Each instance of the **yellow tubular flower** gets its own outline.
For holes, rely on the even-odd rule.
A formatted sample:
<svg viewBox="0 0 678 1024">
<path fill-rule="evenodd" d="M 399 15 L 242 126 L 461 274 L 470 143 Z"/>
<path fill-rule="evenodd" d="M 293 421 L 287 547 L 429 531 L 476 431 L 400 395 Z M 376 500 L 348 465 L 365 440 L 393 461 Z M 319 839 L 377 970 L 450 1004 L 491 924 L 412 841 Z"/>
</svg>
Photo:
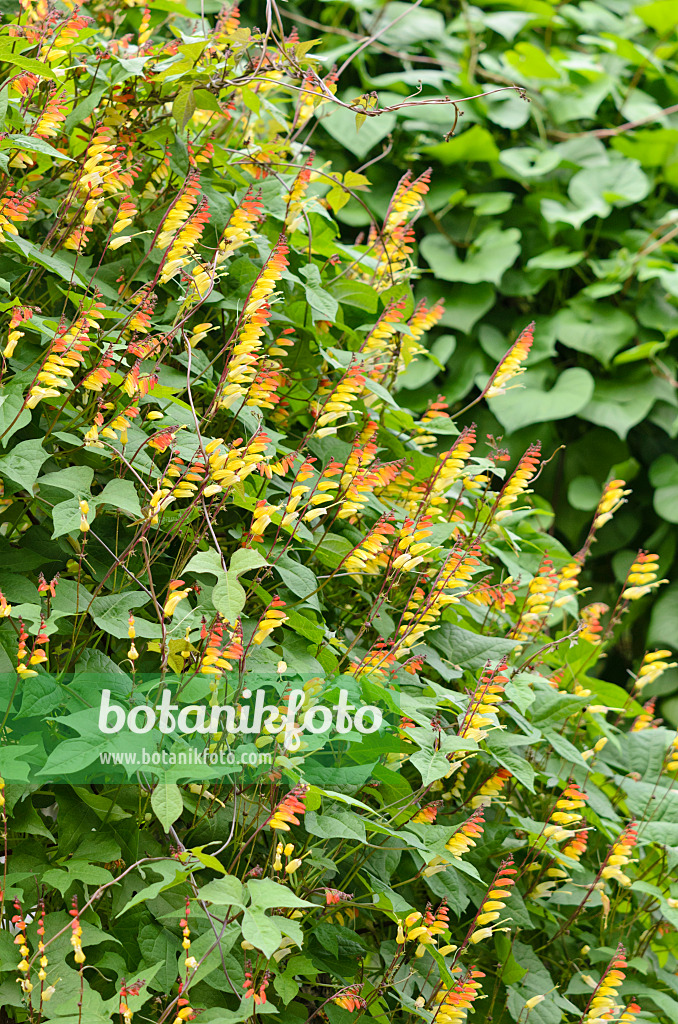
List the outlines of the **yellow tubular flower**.
<svg viewBox="0 0 678 1024">
<path fill-rule="evenodd" d="M 494 927 L 506 905 L 505 901 L 511 894 L 511 888 L 515 883 L 514 876 L 517 872 L 512 858 L 508 857 L 501 865 L 479 909 L 478 915 L 472 925 L 468 941 L 474 945 L 493 935 Z"/>
<path fill-rule="evenodd" d="M 608 966 L 595 990 L 582 1020 L 582 1024 L 597 1024 L 598 1021 L 606 1019 L 615 1019 L 621 1008 L 617 1003 L 617 990 L 622 984 L 625 979 L 625 974 L 623 969 L 627 967 L 624 947 L 619 944 L 614 958 Z"/>
<path fill-rule="evenodd" d="M 601 879 L 606 880 L 613 877 L 623 888 L 631 885 L 631 879 L 620 869 L 630 863 L 632 851 L 637 842 L 637 826 L 635 822 L 631 822 L 623 831 L 610 850 L 601 873 Z"/>
<path fill-rule="evenodd" d="M 259 645 L 278 627 L 282 625 L 288 618 L 287 614 L 282 610 L 285 606 L 285 602 L 276 596 L 270 606 L 267 608 L 259 622 L 252 641 L 254 645 Z"/>
<path fill-rule="evenodd" d="M 459 735 L 468 738 L 479 741 L 487 735 L 488 727 L 492 728 L 497 711 L 503 700 L 504 687 L 508 677 L 502 674 L 506 666 L 504 661 L 496 670 L 485 670 L 471 698 L 459 728 Z"/>
<path fill-rule="evenodd" d="M 477 979 L 486 977 L 484 973 L 476 969 L 473 964 L 468 971 L 456 984 L 453 988 L 448 988 L 444 985 L 434 998 L 438 1004 L 434 1017 L 436 1024 L 464 1024 L 467 1020 L 469 1010 L 473 1010 L 473 1004 L 480 992 L 482 986 Z"/>
<path fill-rule="evenodd" d="M 508 390 L 507 385 L 509 381 L 525 373 L 525 368 L 522 364 L 526 361 L 533 343 L 534 321 L 526 328 L 522 331 L 494 372 L 485 391 L 485 398 L 491 398 L 503 394 Z M 514 383 L 510 388 L 517 387 Z"/>
<path fill-rule="evenodd" d="M 592 529 L 595 531 L 609 521 L 615 513 L 625 503 L 626 497 L 632 492 L 629 490 L 625 490 L 625 481 L 620 479 L 614 479 L 606 484 L 600 501 L 595 512 Z"/>
<path fill-rule="evenodd" d="M 627 600 L 637 600 L 648 594 L 654 589 L 665 583 L 670 582 L 666 579 L 657 581 L 659 555 L 640 550 L 630 568 L 621 597 Z"/>
<path fill-rule="evenodd" d="M 501 490 L 496 503 L 497 512 L 494 520 L 499 521 L 510 513 L 511 508 L 520 497 L 529 493 L 528 485 L 535 475 L 540 463 L 541 446 L 539 442 L 530 445 L 524 456 L 519 461 L 518 465 Z"/>
<path fill-rule="evenodd" d="M 182 580 L 173 580 L 169 582 L 168 590 L 168 594 L 163 611 L 165 618 L 171 618 L 174 614 L 179 603 L 186 598 L 193 588 L 191 587 L 180 589 L 185 581 Z"/>
<path fill-rule="evenodd" d="M 671 657 L 672 651 L 663 649 L 646 653 L 641 663 L 636 680 L 635 685 L 636 690 L 640 693 L 647 686 L 657 681 L 665 671 L 674 667 L 678 667 L 678 662 L 669 662 L 664 659 Z"/>
</svg>

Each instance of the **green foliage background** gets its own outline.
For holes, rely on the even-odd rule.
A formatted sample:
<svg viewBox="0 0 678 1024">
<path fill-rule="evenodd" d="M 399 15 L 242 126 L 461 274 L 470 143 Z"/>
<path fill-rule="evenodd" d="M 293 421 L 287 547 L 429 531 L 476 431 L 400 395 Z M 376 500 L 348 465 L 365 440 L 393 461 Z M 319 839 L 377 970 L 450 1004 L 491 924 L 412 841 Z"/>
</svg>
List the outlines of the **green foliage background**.
<svg viewBox="0 0 678 1024">
<path fill-rule="evenodd" d="M 310 143 L 339 167 L 370 161 L 371 191 L 361 198 L 377 217 L 383 216 L 396 181 L 406 168 L 433 167 L 433 185 L 417 227 L 423 271 L 416 292 L 446 301 L 446 312 L 431 349 L 450 369 L 422 360 L 406 374 L 401 401 L 417 410 L 441 392 L 455 409 L 467 404 L 527 319 L 537 324 L 523 389 L 491 401 L 476 416 L 480 429 L 526 445 L 537 429 L 548 455 L 565 445 L 543 473 L 537 490 L 556 511 L 555 533 L 573 549 L 581 543 L 601 485 L 611 473 L 633 483 L 633 496 L 595 549 L 587 580 L 596 599 L 608 601 L 639 544 L 661 552 L 667 574 L 675 578 L 678 495 L 676 364 L 678 325 L 678 110 L 678 43 L 673 0 L 639 4 L 629 0 L 560 4 L 537 0 L 523 2 L 384 4 L 360 3 L 299 3 L 289 13 L 303 38 L 317 37 L 326 63 L 349 64 L 340 76 L 339 96 L 346 99 L 377 90 L 381 107 L 401 103 L 416 92 L 416 99 L 459 98 L 518 84 L 526 94 L 506 90 L 463 104 L 453 137 L 443 141 L 455 122 L 454 110 L 444 104 L 402 109 L 365 122 L 358 131 L 348 110 L 325 111 Z M 641 613 L 621 638 L 612 656 L 618 681 L 646 645 L 678 646 L 678 583 L 657 601 L 651 617 Z M 353 199 L 335 212 L 348 238 L 369 224 L 364 207 Z M 671 671 L 656 688 L 668 696 L 678 688 L 678 672 Z M 667 698 L 661 712 L 677 722 L 678 703 Z M 359 39 L 378 37 L 363 50 Z"/>
</svg>

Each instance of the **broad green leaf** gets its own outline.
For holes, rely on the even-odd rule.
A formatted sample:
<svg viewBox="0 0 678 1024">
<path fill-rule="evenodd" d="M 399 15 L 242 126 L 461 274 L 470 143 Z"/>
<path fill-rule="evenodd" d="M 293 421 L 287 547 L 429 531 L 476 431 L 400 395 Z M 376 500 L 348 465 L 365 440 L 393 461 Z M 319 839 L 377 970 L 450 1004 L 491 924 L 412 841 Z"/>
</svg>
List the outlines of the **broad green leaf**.
<svg viewBox="0 0 678 1024">
<path fill-rule="evenodd" d="M 139 590 L 101 596 L 94 599 L 91 604 L 90 613 L 97 625 L 107 633 L 119 639 L 127 638 L 128 634 L 130 612 L 142 607 L 150 601 L 150 597 L 144 592 Z M 156 637 L 161 635 L 160 624 L 148 622 L 137 615 L 135 625 L 138 637 Z"/>
<path fill-rule="evenodd" d="M 318 587 L 318 581 L 314 573 L 307 567 L 287 556 L 283 555 L 275 560 L 274 567 L 287 587 L 298 599 L 307 601 L 311 599 Z M 319 607 L 317 599 L 313 602 L 315 607 Z"/>
<path fill-rule="evenodd" d="M 482 282 L 490 282 L 498 285 L 505 271 L 512 266 L 520 252 L 521 231 L 515 228 L 502 230 L 494 226 L 486 229 L 477 236 L 466 251 L 464 260 L 461 260 L 456 250 L 449 240 L 438 234 L 427 235 L 421 242 L 420 250 L 438 278 L 448 281 L 458 281 L 472 284 Z"/>
<path fill-rule="evenodd" d="M 166 833 L 183 812 L 183 803 L 180 790 L 176 783 L 161 778 L 151 793 L 151 807 Z"/>
<path fill-rule="evenodd" d="M 199 552 L 193 556 L 182 571 L 184 573 L 211 573 L 219 578 L 224 571 L 221 554 L 211 549 L 205 551 Z"/>
<path fill-rule="evenodd" d="M 646 24 L 653 28 L 662 36 L 675 28 L 675 8 L 673 7 L 672 0 L 654 0 L 654 2 L 638 5 L 633 8 L 635 14 Z"/>
<path fill-rule="evenodd" d="M 48 453 L 43 447 L 41 439 L 35 439 L 20 442 L 0 458 L 0 476 L 20 485 L 23 489 L 31 491 L 38 477 L 42 464 L 48 459 Z"/>
<path fill-rule="evenodd" d="M 115 479 L 106 484 L 102 492 L 96 498 L 97 505 L 105 503 L 112 505 L 117 509 L 136 517 L 141 517 L 141 508 L 135 485 L 131 480 L 121 479 Z"/>
<path fill-rule="evenodd" d="M 4 63 L 8 63 L 20 69 L 37 75 L 44 78 L 57 82 L 58 80 L 55 74 L 50 67 L 41 61 L 2 49 L 0 52 L 0 61 Z"/>
<path fill-rule="evenodd" d="M 320 319 L 334 322 L 337 315 L 338 305 L 337 299 L 322 287 L 320 271 L 317 265 L 309 264 L 301 268 L 300 272 L 306 281 L 305 292 L 307 300 L 314 313 L 314 320 Z"/>
<path fill-rule="evenodd" d="M 520 646 L 516 640 L 476 634 L 444 621 L 431 638 L 432 645 L 444 655 L 447 660 L 456 665 L 474 670 L 482 668 L 488 660 L 499 661 Z"/>
<path fill-rule="evenodd" d="M 52 535 L 52 539 L 57 538 L 69 533 L 78 531 L 80 528 L 82 517 L 79 500 L 76 498 L 71 498 L 54 506 L 52 510 L 53 531 Z M 93 516 L 90 505 L 90 511 L 86 516 L 88 523 L 92 522 Z"/>
<path fill-rule="evenodd" d="M 236 906 L 244 909 L 247 901 L 243 883 L 237 877 L 226 875 L 209 883 L 200 888 L 200 897 L 210 903 L 222 906 Z"/>
<path fill-rule="evenodd" d="M 580 367 L 571 367 L 558 376 L 552 389 L 541 389 L 529 385 L 533 375 L 527 374 L 503 394 L 488 400 L 490 409 L 505 429 L 511 432 L 534 423 L 562 419 L 579 413 L 589 402 L 593 396 L 595 385 L 594 379 L 588 371 Z"/>
<path fill-rule="evenodd" d="M 172 108 L 172 115 L 176 120 L 180 131 L 184 129 L 194 114 L 196 109 L 196 104 L 193 87 L 187 86 L 179 92 L 174 101 Z"/>
<path fill-rule="evenodd" d="M 28 152 L 34 152 L 47 155 L 54 159 L 71 162 L 73 162 L 72 158 L 61 153 L 52 146 L 45 140 L 37 136 L 28 136 L 17 134 L 9 136 L 2 140 L 1 145 L 2 149 L 16 149 Z"/>
<path fill-rule="evenodd" d="M 451 767 L 450 762 L 442 751 L 422 749 L 417 751 L 410 756 L 409 761 L 416 767 L 420 774 L 422 786 L 427 787 L 439 779 L 444 778 L 449 774 Z"/>
<path fill-rule="evenodd" d="M 72 495 L 77 498 L 83 497 L 89 499 L 91 486 L 94 478 L 94 470 L 88 466 L 71 466 L 42 476 L 39 481 L 41 487 L 56 488 Z"/>
<path fill-rule="evenodd" d="M 495 140 L 488 130 L 476 124 L 456 134 L 448 141 L 425 149 L 430 156 L 437 158 L 442 164 L 467 163 L 476 161 L 491 162 L 497 160 L 499 156 L 499 150 Z"/>
<path fill-rule="evenodd" d="M 31 412 L 27 408 L 23 408 L 24 402 L 23 392 L 19 389 L 8 386 L 0 397 L 0 435 L 2 435 L 2 445 L 6 447 L 11 437 L 31 421 Z"/>
<path fill-rule="evenodd" d="M 248 909 L 244 912 L 242 924 L 242 934 L 244 939 L 257 949 L 261 950 L 266 958 L 271 958 L 282 942 L 282 933 L 280 925 L 281 918 L 268 916 L 263 909 Z"/>
<path fill-rule="evenodd" d="M 235 573 L 229 572 L 220 577 L 212 592 L 212 601 L 217 611 L 228 624 L 235 625 L 245 606 L 246 594 Z"/>
<path fill-rule="evenodd" d="M 354 812 L 338 810 L 331 812 L 327 811 L 321 814 L 314 812 L 308 812 L 305 817 L 305 826 L 309 834 L 319 836 L 323 838 L 340 839 L 347 838 L 360 842 L 366 842 L 365 827 L 360 817 Z"/>
<path fill-rule="evenodd" d="M 578 300 L 556 315 L 554 323 L 557 339 L 569 348 L 592 355 L 607 367 L 616 353 L 628 343 L 636 331 L 634 322 L 629 314 L 606 303 L 594 303 L 582 300 Z"/>
<path fill-rule="evenodd" d="M 356 127 L 354 112 L 340 107 L 332 107 L 330 111 L 323 116 L 321 122 L 323 129 L 350 151 L 358 159 L 364 158 L 376 145 L 387 137 L 393 130 L 396 124 L 396 115 L 392 113 L 366 118 L 359 131 Z M 343 102 L 349 102 L 349 97 L 343 96 Z M 383 92 L 380 98 L 384 99 Z"/>
<path fill-rule="evenodd" d="M 253 549 L 245 548 L 239 548 L 232 555 L 228 570 L 229 574 L 236 577 L 243 573 L 248 572 L 254 569 L 258 569 L 268 564 L 265 556 L 260 552 Z"/>
<path fill-rule="evenodd" d="M 180 884 L 187 878 L 189 873 L 180 869 L 177 861 L 168 858 L 167 861 L 155 861 L 150 864 L 144 864 L 139 870 L 143 880 L 139 887 L 140 891 L 133 896 L 117 914 L 116 918 L 123 917 L 135 905 L 153 900 L 163 891 Z M 159 881 L 151 881 L 150 876 L 154 874 L 162 876 Z"/>
<path fill-rule="evenodd" d="M 288 886 L 282 885 L 268 878 L 251 879 L 246 883 L 251 899 L 251 905 L 252 909 L 294 908 L 315 906 L 314 904 L 297 896 Z"/>
</svg>

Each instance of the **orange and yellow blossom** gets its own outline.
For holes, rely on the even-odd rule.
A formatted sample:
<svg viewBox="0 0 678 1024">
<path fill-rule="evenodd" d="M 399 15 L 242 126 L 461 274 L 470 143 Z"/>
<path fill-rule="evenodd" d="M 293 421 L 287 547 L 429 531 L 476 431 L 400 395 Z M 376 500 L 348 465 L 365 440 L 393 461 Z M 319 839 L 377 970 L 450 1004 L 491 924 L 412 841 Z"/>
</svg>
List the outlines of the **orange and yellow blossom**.
<svg viewBox="0 0 678 1024">
<path fill-rule="evenodd" d="M 540 464 L 541 446 L 540 441 L 531 444 L 519 462 L 516 468 L 501 490 L 495 504 L 496 509 L 495 518 L 497 522 L 511 514 L 511 508 L 520 497 L 530 493 L 529 484 L 535 477 Z"/>
<path fill-rule="evenodd" d="M 473 1010 L 473 1003 L 480 993 L 481 985 L 478 979 L 484 978 L 485 974 L 472 965 L 464 976 L 450 989 L 443 987 L 436 995 L 435 1000 L 438 1005 L 434 1017 L 436 1024 L 464 1024 L 467 1019 L 469 1010 Z"/>
<path fill-rule="evenodd" d="M 605 865 L 601 872 L 601 879 L 606 880 L 613 877 L 623 888 L 631 885 L 631 880 L 621 869 L 631 862 L 632 852 L 637 843 L 637 837 L 638 825 L 632 821 L 622 832 L 612 847 L 605 861 Z"/>
<path fill-rule="evenodd" d="M 672 652 L 666 649 L 662 649 L 651 652 L 647 652 L 644 656 L 638 671 L 635 683 L 635 688 L 638 693 L 642 693 L 643 689 L 647 686 L 657 681 L 665 671 L 678 666 L 678 662 L 670 662 L 665 659 L 672 657 Z"/>
<path fill-rule="evenodd" d="M 582 1020 L 582 1024 L 597 1024 L 598 1020 L 615 1019 L 622 1007 L 617 1004 L 618 991 L 625 979 L 624 970 L 627 966 L 624 947 L 620 944 L 617 949 L 615 956 L 604 973 L 589 1002 Z"/>
<path fill-rule="evenodd" d="M 646 552 L 641 549 L 638 553 L 635 560 L 630 568 L 621 597 L 626 600 L 636 600 L 642 598 L 661 585 L 670 582 L 666 579 L 657 580 L 659 555 Z"/>
<path fill-rule="evenodd" d="M 304 800 L 309 788 L 305 783 L 298 783 L 277 806 L 267 822 L 269 829 L 290 832 L 290 824 L 300 825 L 299 816 L 303 816 L 306 811 Z"/>
<path fill-rule="evenodd" d="M 485 392 L 485 398 L 492 398 L 505 393 L 510 388 L 506 387 L 510 381 L 525 373 L 525 368 L 522 364 L 526 361 L 533 343 L 534 321 L 523 330 L 493 373 Z M 518 386 L 512 383 L 511 388 Z"/>
</svg>

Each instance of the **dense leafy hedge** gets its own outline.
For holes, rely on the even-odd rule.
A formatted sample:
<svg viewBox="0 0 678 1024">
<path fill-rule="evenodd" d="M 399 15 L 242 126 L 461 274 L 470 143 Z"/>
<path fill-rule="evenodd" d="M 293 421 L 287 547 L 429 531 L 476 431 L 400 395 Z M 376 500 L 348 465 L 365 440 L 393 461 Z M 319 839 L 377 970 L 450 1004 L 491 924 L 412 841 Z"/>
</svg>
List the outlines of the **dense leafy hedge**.
<svg viewBox="0 0 678 1024">
<path fill-rule="evenodd" d="M 538 326 L 523 391 L 493 402 L 478 415 L 481 428 L 528 444 L 536 423 L 548 454 L 566 444 L 541 477 L 538 492 L 557 508 L 556 534 L 570 545 L 580 545 L 608 469 L 634 482 L 634 496 L 599 545 L 587 576 L 597 598 L 609 602 L 640 542 L 660 548 L 667 567 L 674 562 L 678 486 L 675 334 L 678 274 L 675 268 L 678 167 L 678 131 L 675 14 L 669 2 L 572 3 L 388 4 L 297 4 L 295 22 L 303 38 L 319 36 L 325 61 L 343 66 L 338 94 L 344 99 L 377 90 L 381 106 L 401 104 L 408 93 L 433 105 L 392 111 L 355 131 L 345 110 L 327 111 L 312 144 L 341 167 L 369 161 L 372 189 L 361 204 L 353 200 L 336 212 L 346 238 L 369 225 L 366 207 L 381 218 L 398 177 L 408 167 L 433 167 L 433 183 L 418 227 L 424 271 L 417 292 L 434 300 L 444 295 L 447 308 L 432 350 L 449 372 L 422 358 L 403 380 L 406 404 L 421 411 L 440 391 L 456 410 L 475 395 L 511 337 L 531 318 Z M 648 642 L 678 647 L 675 584 L 656 605 L 652 621 L 643 614 L 614 656 L 620 676 Z M 431 102 L 445 95 L 453 98 L 492 93 L 465 105 L 451 138 L 455 112 Z M 656 692 L 669 693 L 678 686 L 678 674 L 669 672 Z M 673 703 L 663 702 L 663 712 L 678 721 Z M 504 88 L 512 82 L 524 88 L 526 97 Z M 355 37 L 376 36 L 366 49 Z"/>
<path fill-rule="evenodd" d="M 581 586 L 588 559 L 614 528 L 630 490 L 617 475 L 605 481 L 575 555 L 550 532 L 551 517 L 531 495 L 545 464 L 538 433 L 508 451 L 472 423 L 485 404 L 511 407 L 530 352 L 545 336 L 524 319 L 515 341 L 502 347 L 473 411 L 411 410 L 406 375 L 415 374 L 426 337 L 450 307 L 413 299 L 413 225 L 430 190 L 427 175 L 402 177 L 370 238 L 343 243 L 332 212 L 370 196 L 371 169 L 333 168 L 315 158 L 303 140 L 333 96 L 334 80 L 273 17 L 265 34 L 240 26 L 236 11 L 202 14 L 168 0 L 137 8 L 69 13 L 30 1 L 0 35 L 6 134 L 0 139 L 3 345 L 0 565 L 2 727 L 0 805 L 4 836 L 0 998 L 4 1020 L 74 1024 L 185 1021 L 358 1021 L 514 1022 L 673 1021 L 678 1008 L 676 859 L 678 740 L 656 718 L 646 690 L 670 667 L 668 650 L 642 652 L 628 691 L 609 670 L 604 651 L 662 585 L 663 560 L 652 549 L 638 548 L 608 607 Z M 266 725 L 244 737 L 238 725 L 256 691 L 274 707 Z M 356 720 L 327 734 L 312 727 L 344 701 Z M 447 357 L 463 376 L 466 361 L 447 346 Z M 167 696 L 174 704 L 169 718 L 155 715 Z M 296 690 L 296 710 L 279 720 Z M 371 705 L 368 733 L 357 724 Z"/>
</svg>

